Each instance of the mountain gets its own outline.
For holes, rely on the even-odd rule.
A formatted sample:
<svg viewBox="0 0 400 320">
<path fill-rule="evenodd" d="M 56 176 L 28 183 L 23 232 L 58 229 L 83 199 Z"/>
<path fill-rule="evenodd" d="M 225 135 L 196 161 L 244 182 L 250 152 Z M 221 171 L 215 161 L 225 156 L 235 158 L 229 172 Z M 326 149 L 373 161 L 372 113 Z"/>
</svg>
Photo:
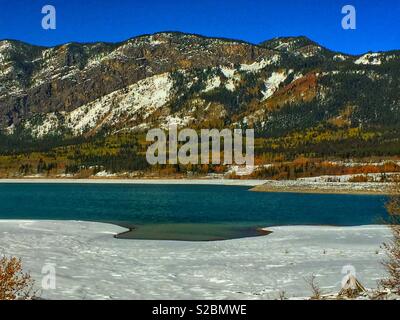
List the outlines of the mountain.
<svg viewBox="0 0 400 320">
<path fill-rule="evenodd" d="M 70 43 L 52 48 L 33 46 L 22 42 L 6 40 L 0 42 L 0 148 L 1 152 L 17 151 L 26 143 L 52 140 L 55 147 L 82 138 L 88 140 L 123 133 L 140 133 L 149 128 L 174 124 L 196 128 L 255 127 L 257 137 L 264 140 L 260 152 L 293 153 L 308 153 L 318 155 L 336 154 L 345 155 L 396 154 L 399 146 L 400 111 L 400 51 L 372 53 L 354 56 L 332 51 L 305 37 L 276 38 L 257 45 L 235 40 L 205 37 L 197 35 L 172 32 L 164 32 L 135 38 L 119 43 Z"/>
</svg>

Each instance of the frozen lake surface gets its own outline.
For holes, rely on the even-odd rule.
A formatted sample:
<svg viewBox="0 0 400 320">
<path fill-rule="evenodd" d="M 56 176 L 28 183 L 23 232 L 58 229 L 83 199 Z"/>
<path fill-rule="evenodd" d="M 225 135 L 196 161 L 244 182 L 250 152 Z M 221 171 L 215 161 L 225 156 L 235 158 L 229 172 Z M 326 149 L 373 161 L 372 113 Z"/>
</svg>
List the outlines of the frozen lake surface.
<svg viewBox="0 0 400 320">
<path fill-rule="evenodd" d="M 41 271 L 45 263 L 56 264 L 56 290 L 41 291 L 42 298 L 55 299 L 276 299 L 280 291 L 285 291 L 288 297 L 310 296 L 310 291 L 304 279 L 314 274 L 325 293 L 336 293 L 340 288 L 343 266 L 350 265 L 355 267 L 359 280 L 367 287 L 376 287 L 376 281 L 385 275 L 380 262 L 385 257 L 380 245 L 391 237 L 387 227 L 377 225 L 349 227 L 307 226 L 292 226 L 267 228 L 274 233 L 267 236 L 214 242 L 192 242 L 114 239 L 113 235 L 125 230 L 115 225 L 92 222 L 64 221 L 30 221 L 0 220 L 0 254 L 20 256 L 26 269 L 30 271 L 36 280 L 36 285 L 40 287 L 42 276 Z"/>
</svg>

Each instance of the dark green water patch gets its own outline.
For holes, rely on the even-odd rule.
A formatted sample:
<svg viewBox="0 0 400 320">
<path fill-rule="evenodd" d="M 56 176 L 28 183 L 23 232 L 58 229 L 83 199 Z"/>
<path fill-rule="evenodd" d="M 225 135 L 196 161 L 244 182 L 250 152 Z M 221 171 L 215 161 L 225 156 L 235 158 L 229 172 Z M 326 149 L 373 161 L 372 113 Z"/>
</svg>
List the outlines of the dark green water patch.
<svg viewBox="0 0 400 320">
<path fill-rule="evenodd" d="M 242 238 L 261 236 L 269 234 L 270 232 L 262 230 L 262 227 L 258 227 L 245 225 L 220 224 L 158 224 L 142 225 L 133 227 L 122 224 L 118 224 L 131 230 L 117 235 L 116 238 L 121 239 L 161 240 L 194 241 L 217 241 Z"/>
</svg>

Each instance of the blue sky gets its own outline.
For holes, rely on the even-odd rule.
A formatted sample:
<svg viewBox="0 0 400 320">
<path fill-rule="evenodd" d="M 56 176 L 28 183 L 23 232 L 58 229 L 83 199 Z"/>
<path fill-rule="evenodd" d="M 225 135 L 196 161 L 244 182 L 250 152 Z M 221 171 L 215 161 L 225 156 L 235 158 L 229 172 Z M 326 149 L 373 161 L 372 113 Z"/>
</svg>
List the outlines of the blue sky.
<svg viewBox="0 0 400 320">
<path fill-rule="evenodd" d="M 167 0 L 106 0 L 0 0 L 0 39 L 16 39 L 34 44 L 50 46 L 73 41 L 82 42 L 107 41 L 112 42 L 120 41 L 137 35 L 162 31 L 180 31 L 212 36 L 232 38 L 257 43 L 275 37 L 305 35 L 327 47 L 339 51 L 356 54 L 371 51 L 383 51 L 400 48 L 400 0 L 394 0 L 256 0 L 203 0 L 199 1 Z M 55 5 L 57 12 L 57 30 L 42 30 L 41 25 L 42 14 L 40 9 L 47 4 Z M 347 4 L 354 5 L 357 11 L 357 30 L 343 30 L 341 26 L 342 13 L 341 8 Z"/>
</svg>

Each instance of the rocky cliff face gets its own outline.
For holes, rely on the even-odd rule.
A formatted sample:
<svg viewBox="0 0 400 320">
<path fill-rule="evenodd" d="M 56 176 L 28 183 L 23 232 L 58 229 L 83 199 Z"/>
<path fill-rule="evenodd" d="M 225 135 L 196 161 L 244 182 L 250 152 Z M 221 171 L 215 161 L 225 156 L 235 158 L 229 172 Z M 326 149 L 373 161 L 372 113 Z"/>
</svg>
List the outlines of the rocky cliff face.
<svg viewBox="0 0 400 320">
<path fill-rule="evenodd" d="M 4 134 L 28 133 L 37 139 L 48 135 L 71 136 L 90 135 L 101 131 L 107 134 L 123 131 L 141 130 L 156 126 L 166 126 L 171 123 L 191 127 L 253 126 L 260 132 L 277 136 L 323 124 L 338 128 L 345 127 L 361 127 L 379 131 L 398 126 L 400 122 L 400 52 L 370 53 L 360 56 L 351 56 L 331 51 L 304 37 L 294 38 L 279 38 L 256 45 L 238 41 L 211 38 L 179 33 L 161 33 L 134 38 L 118 44 L 101 43 L 85 44 L 72 43 L 52 48 L 38 47 L 15 41 L 0 41 L 0 128 Z"/>
</svg>

